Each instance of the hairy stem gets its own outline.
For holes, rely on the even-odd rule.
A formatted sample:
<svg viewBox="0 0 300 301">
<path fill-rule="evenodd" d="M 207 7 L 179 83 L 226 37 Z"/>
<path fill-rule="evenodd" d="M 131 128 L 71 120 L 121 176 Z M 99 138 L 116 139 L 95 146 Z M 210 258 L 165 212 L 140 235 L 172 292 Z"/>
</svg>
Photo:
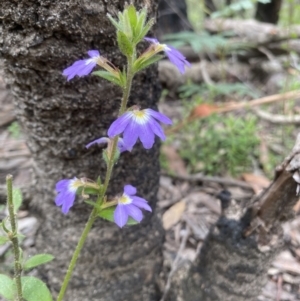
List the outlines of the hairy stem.
<svg viewBox="0 0 300 301">
<path fill-rule="evenodd" d="M 17 292 L 17 294 L 16 301 L 21 301 L 23 300 L 22 293 L 21 276 L 22 270 L 22 266 L 20 262 L 20 251 L 19 244 L 17 236 L 17 229 L 14 209 L 13 198 L 13 191 L 12 182 L 13 178 L 12 175 L 7 175 L 6 179 L 7 191 L 7 201 L 10 220 L 11 228 L 12 232 L 8 234 L 10 235 L 9 236 L 13 246 L 14 258 L 14 276 L 16 284 Z"/>
</svg>

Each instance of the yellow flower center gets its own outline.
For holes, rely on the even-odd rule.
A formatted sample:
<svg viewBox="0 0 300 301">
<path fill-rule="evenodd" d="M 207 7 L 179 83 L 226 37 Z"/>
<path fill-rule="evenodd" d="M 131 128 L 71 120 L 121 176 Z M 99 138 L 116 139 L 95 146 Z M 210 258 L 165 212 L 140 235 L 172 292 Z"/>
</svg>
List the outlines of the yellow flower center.
<svg viewBox="0 0 300 301">
<path fill-rule="evenodd" d="M 118 199 L 119 204 L 123 204 L 126 205 L 132 203 L 132 201 L 130 197 L 124 193 L 119 199 L 119 201 Z"/>
</svg>

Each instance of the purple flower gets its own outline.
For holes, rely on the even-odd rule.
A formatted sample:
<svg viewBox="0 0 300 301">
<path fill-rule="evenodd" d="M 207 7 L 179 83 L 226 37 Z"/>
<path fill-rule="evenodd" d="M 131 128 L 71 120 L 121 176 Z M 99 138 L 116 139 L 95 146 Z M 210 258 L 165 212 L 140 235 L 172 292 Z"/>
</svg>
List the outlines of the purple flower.
<svg viewBox="0 0 300 301">
<path fill-rule="evenodd" d="M 111 143 L 111 139 L 106 137 L 102 137 L 100 138 L 95 140 L 91 142 L 86 145 L 86 148 L 88 148 L 93 145 L 96 144 L 100 144 L 107 143 L 107 144 Z M 127 149 L 122 138 L 119 137 L 118 140 L 117 146 L 119 150 L 120 154 L 121 153 L 128 150 Z"/>
<path fill-rule="evenodd" d="M 171 46 L 164 44 L 160 44 L 158 40 L 154 38 L 150 38 L 146 37 L 144 39 L 151 43 L 155 45 L 157 49 L 157 52 L 162 51 L 164 51 L 166 55 L 167 55 L 169 59 L 178 69 L 181 74 L 184 74 L 185 72 L 185 66 L 186 66 L 190 67 L 191 65 L 181 53 L 176 49 Z"/>
<path fill-rule="evenodd" d="M 145 199 L 135 196 L 136 192 L 136 188 L 131 185 L 124 185 L 124 192 L 122 196 L 118 198 L 118 204 L 114 213 L 114 220 L 117 225 L 121 228 L 127 223 L 129 217 L 132 217 L 135 221 L 139 222 L 142 220 L 143 216 L 141 209 L 143 209 L 152 212 L 152 210 Z"/>
<path fill-rule="evenodd" d="M 97 60 L 99 59 L 100 55 L 99 51 L 95 50 L 91 50 L 87 52 L 90 57 L 89 59 L 79 60 L 74 63 L 63 71 L 63 75 L 66 76 L 68 81 L 75 77 L 77 75 L 81 77 L 89 74 L 97 64 Z"/>
<path fill-rule="evenodd" d="M 56 197 L 55 202 L 57 206 L 62 206 L 62 212 L 66 215 L 72 206 L 73 206 L 75 199 L 77 189 L 83 185 L 82 181 L 76 178 L 76 177 L 73 179 L 64 179 L 59 181 L 56 185 L 56 190 L 58 193 Z"/>
<path fill-rule="evenodd" d="M 154 145 L 155 135 L 159 136 L 163 140 L 165 140 L 165 135 L 161 126 L 156 120 L 166 124 L 172 124 L 172 121 L 166 116 L 162 114 L 151 109 L 143 109 L 145 110 L 134 109 L 134 110 L 125 112 L 125 113 L 112 123 L 108 131 L 108 136 L 111 138 L 117 136 L 123 132 L 123 139 L 127 150 L 131 151 L 136 142 L 139 137 L 145 149 L 149 149 Z"/>
</svg>

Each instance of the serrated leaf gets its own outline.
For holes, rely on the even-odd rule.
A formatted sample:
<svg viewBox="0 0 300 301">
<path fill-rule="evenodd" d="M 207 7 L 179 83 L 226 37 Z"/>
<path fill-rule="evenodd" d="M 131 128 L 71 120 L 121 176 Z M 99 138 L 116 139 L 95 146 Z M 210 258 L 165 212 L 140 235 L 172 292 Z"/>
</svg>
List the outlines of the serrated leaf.
<svg viewBox="0 0 300 301">
<path fill-rule="evenodd" d="M 22 197 L 22 193 L 20 189 L 18 188 L 13 188 L 13 196 L 14 212 L 16 213 L 20 207 L 22 203 L 23 198 Z"/>
<path fill-rule="evenodd" d="M 104 219 L 109 221 L 114 222 L 114 212 L 116 207 L 109 207 L 104 209 L 99 212 L 99 216 Z"/>
<path fill-rule="evenodd" d="M 8 300 L 12 300 L 14 299 L 15 291 L 15 285 L 13 279 L 5 275 L 1 274 L 0 275 L 0 295 L 4 297 L 4 298 Z"/>
<path fill-rule="evenodd" d="M 137 60 L 134 64 L 134 71 L 136 72 L 140 71 L 144 69 L 152 64 L 156 63 L 164 57 L 163 55 L 156 55 L 146 60 L 140 60 L 142 61 Z"/>
<path fill-rule="evenodd" d="M 126 56 L 131 56 L 133 53 L 133 47 L 132 43 L 124 32 L 120 31 L 118 31 L 117 34 L 117 40 L 120 51 Z"/>
<path fill-rule="evenodd" d="M 51 301 L 53 300 L 50 292 L 45 283 L 40 280 L 40 279 L 30 276 L 23 276 L 25 277 L 21 277 L 23 296 L 23 298 L 27 301 Z"/>
<path fill-rule="evenodd" d="M 94 75 L 96 75 L 109 81 L 117 85 L 122 87 L 122 82 L 121 84 L 120 79 L 108 72 L 106 71 L 101 70 L 97 71 L 91 73 Z"/>
<path fill-rule="evenodd" d="M 54 259 L 54 256 L 50 254 L 39 254 L 35 255 L 30 258 L 24 263 L 23 268 L 24 270 L 28 270 L 33 268 L 51 261 Z"/>
<path fill-rule="evenodd" d="M 2 245 L 8 242 L 9 242 L 9 241 L 8 237 L 4 236 L 0 236 L 0 245 Z"/>
</svg>

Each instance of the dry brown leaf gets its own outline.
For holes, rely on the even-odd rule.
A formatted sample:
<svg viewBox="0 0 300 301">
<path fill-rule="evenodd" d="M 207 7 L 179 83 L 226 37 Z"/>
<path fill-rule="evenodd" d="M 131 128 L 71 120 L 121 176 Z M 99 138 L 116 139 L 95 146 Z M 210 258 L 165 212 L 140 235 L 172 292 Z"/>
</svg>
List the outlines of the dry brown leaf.
<svg viewBox="0 0 300 301">
<path fill-rule="evenodd" d="M 184 211 L 185 211 L 186 205 L 185 201 L 180 201 L 171 207 L 163 214 L 162 218 L 163 226 L 165 230 L 168 230 L 173 226 L 180 221 L 181 218 Z"/>
<path fill-rule="evenodd" d="M 162 152 L 166 157 L 166 161 L 167 159 L 169 169 L 176 174 L 183 175 L 187 175 L 187 172 L 185 164 L 183 160 L 179 155 L 177 151 L 174 147 L 165 145 L 162 148 Z"/>
<path fill-rule="evenodd" d="M 218 107 L 213 105 L 207 104 L 201 104 L 193 108 L 193 109 L 190 115 L 192 118 L 199 117 L 205 117 L 211 115 L 217 108 Z"/>
<path fill-rule="evenodd" d="M 264 176 L 260 175 L 245 173 L 242 175 L 243 180 L 249 184 L 257 195 L 262 189 L 267 188 L 270 184 L 271 183 L 269 179 L 268 179 Z"/>
</svg>

